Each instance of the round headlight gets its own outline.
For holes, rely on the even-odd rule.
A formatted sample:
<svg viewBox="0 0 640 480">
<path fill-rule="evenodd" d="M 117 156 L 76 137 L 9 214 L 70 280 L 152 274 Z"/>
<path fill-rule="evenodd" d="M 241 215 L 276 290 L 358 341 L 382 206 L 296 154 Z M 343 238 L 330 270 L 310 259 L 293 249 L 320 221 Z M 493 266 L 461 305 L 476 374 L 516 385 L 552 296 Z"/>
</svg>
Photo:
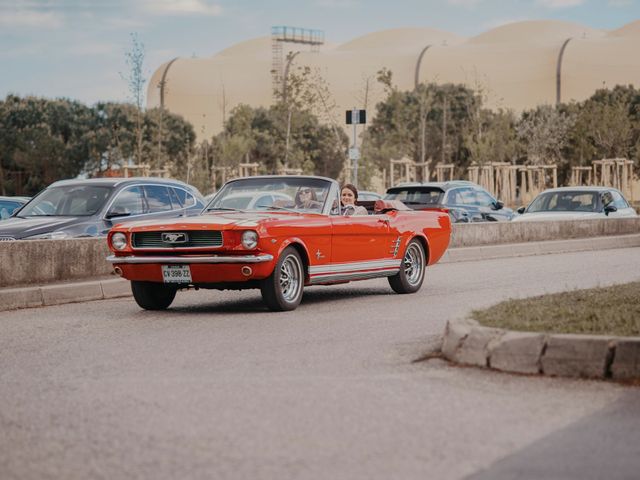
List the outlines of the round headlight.
<svg viewBox="0 0 640 480">
<path fill-rule="evenodd" d="M 253 249 L 257 246 L 258 240 L 258 234 L 254 231 L 244 231 L 242 235 L 242 244 L 244 248 L 249 249 Z"/>
<path fill-rule="evenodd" d="M 118 250 L 122 250 L 126 248 L 127 244 L 127 238 L 125 234 L 120 232 L 115 232 L 117 233 L 114 233 L 111 239 L 111 243 L 114 248 Z"/>
</svg>

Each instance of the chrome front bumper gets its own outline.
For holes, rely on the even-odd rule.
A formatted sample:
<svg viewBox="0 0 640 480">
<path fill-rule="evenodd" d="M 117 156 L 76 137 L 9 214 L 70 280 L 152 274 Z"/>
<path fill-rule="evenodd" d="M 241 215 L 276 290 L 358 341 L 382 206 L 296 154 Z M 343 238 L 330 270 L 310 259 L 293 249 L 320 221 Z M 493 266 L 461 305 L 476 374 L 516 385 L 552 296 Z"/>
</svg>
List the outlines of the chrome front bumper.
<svg viewBox="0 0 640 480">
<path fill-rule="evenodd" d="M 273 260 L 273 256 L 269 254 L 262 254 L 260 255 L 230 256 L 194 256 L 184 257 L 162 256 L 119 256 L 111 255 L 107 257 L 107 261 L 113 264 L 228 264 L 235 263 L 240 264 L 268 262 Z"/>
</svg>

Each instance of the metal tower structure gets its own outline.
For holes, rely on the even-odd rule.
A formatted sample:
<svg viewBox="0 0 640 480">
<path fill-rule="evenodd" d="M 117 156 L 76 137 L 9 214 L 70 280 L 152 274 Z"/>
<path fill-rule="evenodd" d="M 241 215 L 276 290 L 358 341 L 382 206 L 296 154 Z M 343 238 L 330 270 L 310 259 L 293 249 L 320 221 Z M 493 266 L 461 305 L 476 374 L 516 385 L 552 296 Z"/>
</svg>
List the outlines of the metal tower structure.
<svg viewBox="0 0 640 480">
<path fill-rule="evenodd" d="M 284 82 L 286 78 L 286 72 L 288 65 L 284 65 L 285 61 L 284 57 L 283 46 L 285 43 L 292 44 L 302 44 L 309 45 L 312 51 L 318 52 L 320 45 L 324 44 L 324 31 L 287 26 L 274 26 L 271 28 L 272 46 L 272 83 L 274 95 L 279 91 L 283 93 L 285 87 Z"/>
</svg>

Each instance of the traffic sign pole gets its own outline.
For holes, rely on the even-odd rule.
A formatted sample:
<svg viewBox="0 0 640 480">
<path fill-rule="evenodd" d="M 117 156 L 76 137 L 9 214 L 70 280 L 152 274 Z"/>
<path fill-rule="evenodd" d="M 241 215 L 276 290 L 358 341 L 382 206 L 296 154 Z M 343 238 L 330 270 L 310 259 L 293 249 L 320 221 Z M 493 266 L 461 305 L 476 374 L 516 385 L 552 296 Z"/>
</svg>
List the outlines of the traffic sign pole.
<svg viewBox="0 0 640 480">
<path fill-rule="evenodd" d="M 366 123 L 366 110 L 359 110 L 354 107 L 352 110 L 346 110 L 346 124 L 353 124 L 353 140 L 351 148 L 349 150 L 350 170 L 353 170 L 353 183 L 357 188 L 358 178 L 358 161 L 360 157 L 360 153 L 357 147 L 357 124 Z"/>
<path fill-rule="evenodd" d="M 356 150 L 356 146 L 357 132 L 356 134 L 358 119 L 358 111 L 355 107 L 352 111 L 353 125 L 353 146 L 352 146 L 354 153 Z M 358 161 L 357 154 L 354 154 L 353 165 L 353 170 L 354 178 L 353 183 L 357 188 L 358 184 Z"/>
</svg>

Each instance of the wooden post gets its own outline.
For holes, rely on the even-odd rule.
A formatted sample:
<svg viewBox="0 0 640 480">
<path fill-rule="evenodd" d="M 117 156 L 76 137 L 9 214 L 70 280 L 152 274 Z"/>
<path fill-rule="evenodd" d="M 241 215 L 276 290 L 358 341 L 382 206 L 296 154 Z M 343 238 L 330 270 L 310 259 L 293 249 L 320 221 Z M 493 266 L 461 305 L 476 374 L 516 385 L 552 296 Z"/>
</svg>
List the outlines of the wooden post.
<svg viewBox="0 0 640 480">
<path fill-rule="evenodd" d="M 477 165 L 473 165 L 468 168 L 468 180 L 474 183 L 478 183 L 478 171 L 479 167 Z"/>
</svg>

